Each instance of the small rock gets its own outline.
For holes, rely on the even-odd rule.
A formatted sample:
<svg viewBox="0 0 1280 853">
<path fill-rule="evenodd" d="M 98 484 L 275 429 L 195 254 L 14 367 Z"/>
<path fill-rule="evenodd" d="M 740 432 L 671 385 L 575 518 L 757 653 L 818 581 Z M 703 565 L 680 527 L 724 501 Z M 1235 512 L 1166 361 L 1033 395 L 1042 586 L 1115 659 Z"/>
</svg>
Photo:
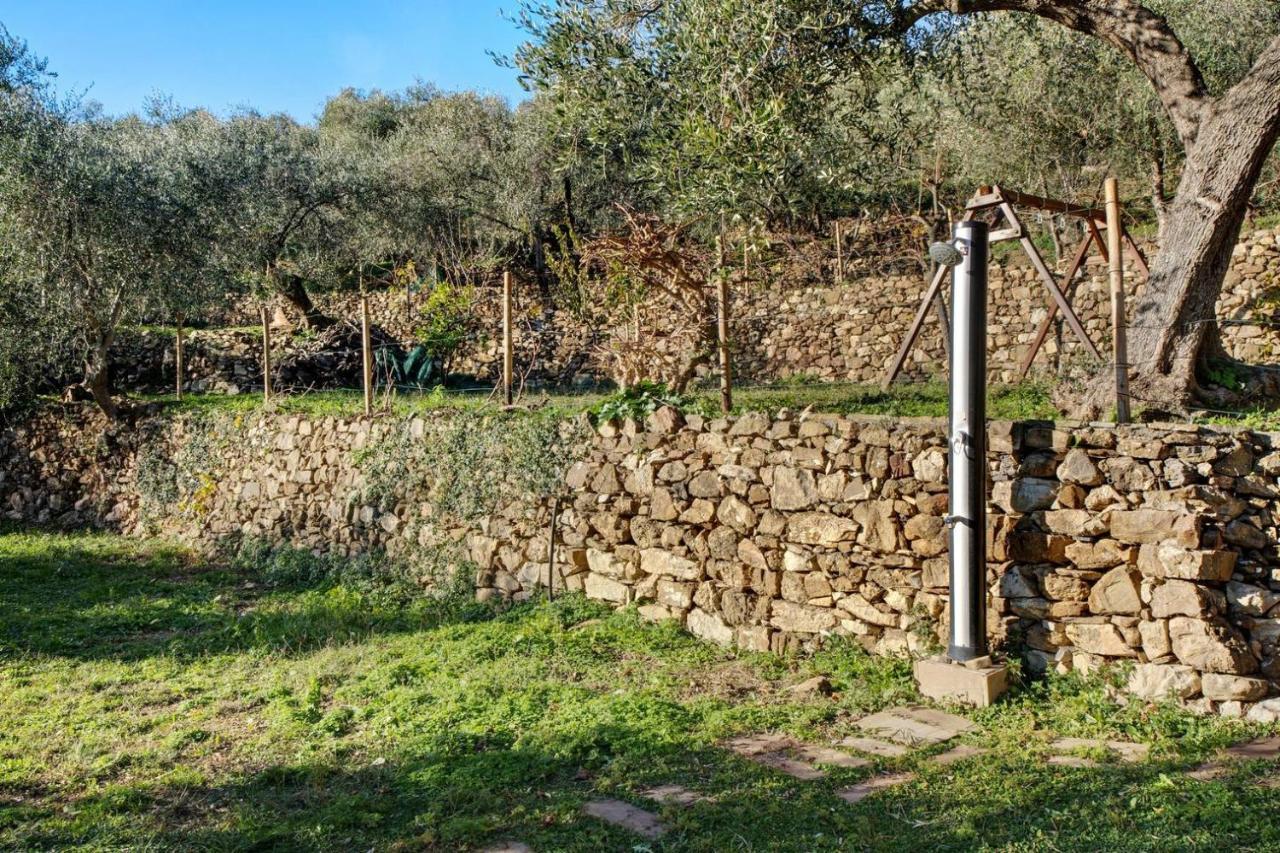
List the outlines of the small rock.
<svg viewBox="0 0 1280 853">
<path fill-rule="evenodd" d="M 1100 485 L 1103 480 L 1102 475 L 1085 450 L 1074 448 L 1067 453 L 1056 472 L 1058 479 L 1065 483 L 1093 486 Z"/>
<path fill-rule="evenodd" d="M 1139 592 L 1139 575 L 1126 566 L 1120 566 L 1110 571 L 1095 583 L 1088 598 L 1090 612 L 1097 614 L 1136 614 L 1143 608 Z"/>
<path fill-rule="evenodd" d="M 1173 652 L 1180 662 L 1203 672 L 1214 672 L 1228 674 L 1248 674 L 1257 670 L 1258 664 L 1236 629 L 1220 621 L 1211 622 L 1191 617 L 1180 616 L 1169 619 L 1169 632 Z"/>
<path fill-rule="evenodd" d="M 1135 657 L 1137 652 L 1126 643 L 1118 628 L 1109 622 L 1097 623 L 1085 622 L 1081 623 L 1073 622 L 1066 625 L 1066 633 L 1073 645 L 1086 652 L 1111 657 Z"/>
<path fill-rule="evenodd" d="M 1223 582 L 1230 580 L 1239 554 L 1228 551 L 1189 550 L 1173 544 L 1144 544 L 1139 551 L 1138 568 L 1147 577 Z"/>
<path fill-rule="evenodd" d="M 1280 697 L 1260 701 L 1256 704 L 1246 713 L 1245 717 L 1248 721 L 1268 724 L 1280 721 Z"/>
<path fill-rule="evenodd" d="M 1205 673 L 1202 677 L 1202 692 L 1206 698 L 1217 701 L 1255 701 L 1266 696 L 1269 683 L 1262 679 L 1216 673 Z"/>
<path fill-rule="evenodd" d="M 834 692 L 829 679 L 825 676 L 816 676 L 786 688 L 786 692 L 798 697 L 829 696 Z"/>
</svg>

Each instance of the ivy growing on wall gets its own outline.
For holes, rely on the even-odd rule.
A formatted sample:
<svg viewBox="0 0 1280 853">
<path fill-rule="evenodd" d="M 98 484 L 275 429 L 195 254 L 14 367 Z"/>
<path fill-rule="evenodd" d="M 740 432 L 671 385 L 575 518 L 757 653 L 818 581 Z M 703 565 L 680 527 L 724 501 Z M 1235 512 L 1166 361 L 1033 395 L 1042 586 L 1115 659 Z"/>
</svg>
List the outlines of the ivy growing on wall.
<svg viewBox="0 0 1280 853">
<path fill-rule="evenodd" d="M 209 511 L 208 502 L 216 490 L 215 468 L 232 446 L 241 426 L 241 417 L 216 412 L 181 419 L 167 435 L 150 435 L 142 442 L 137 458 L 136 482 L 141 520 L 154 530 L 165 519 L 202 517 Z"/>
<path fill-rule="evenodd" d="M 566 468 L 579 457 L 590 426 L 584 417 L 569 419 L 555 409 L 532 412 L 458 412 L 428 422 L 424 436 L 416 437 L 413 421 L 403 421 L 377 441 L 357 453 L 354 460 L 364 475 L 364 486 L 353 499 L 387 512 L 403 502 L 423 503 L 430 519 L 445 523 L 471 523 L 496 512 L 506 502 L 550 497 L 560 490 Z"/>
</svg>

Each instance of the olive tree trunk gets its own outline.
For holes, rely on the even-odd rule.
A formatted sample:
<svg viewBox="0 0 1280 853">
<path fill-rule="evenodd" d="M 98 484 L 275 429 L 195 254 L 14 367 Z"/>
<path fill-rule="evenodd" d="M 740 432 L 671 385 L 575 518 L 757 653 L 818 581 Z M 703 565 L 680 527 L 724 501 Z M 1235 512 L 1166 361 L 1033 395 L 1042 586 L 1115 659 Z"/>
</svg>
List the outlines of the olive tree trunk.
<svg viewBox="0 0 1280 853">
<path fill-rule="evenodd" d="M 118 414 L 118 408 L 111 394 L 109 359 L 109 351 L 113 335 L 109 331 L 98 335 L 91 343 L 85 357 L 84 374 L 84 386 L 99 407 L 108 418 L 114 420 Z"/>
<path fill-rule="evenodd" d="M 306 289 L 304 281 L 301 277 L 289 274 L 282 274 L 280 278 L 279 292 L 297 311 L 302 320 L 303 325 L 312 330 L 318 331 L 335 325 L 335 320 L 322 312 L 315 306 Z"/>
<path fill-rule="evenodd" d="M 1198 395 L 1197 371 L 1208 357 L 1220 355 L 1215 308 L 1254 186 L 1280 131 L 1280 46 L 1273 45 L 1274 60 L 1222 98 L 1201 124 L 1194 140 L 1187 147 L 1185 164 L 1176 195 L 1167 208 L 1159 252 L 1153 260 L 1150 281 L 1132 312 L 1130 334 L 1131 392 L 1139 404 L 1186 406 Z"/>
</svg>

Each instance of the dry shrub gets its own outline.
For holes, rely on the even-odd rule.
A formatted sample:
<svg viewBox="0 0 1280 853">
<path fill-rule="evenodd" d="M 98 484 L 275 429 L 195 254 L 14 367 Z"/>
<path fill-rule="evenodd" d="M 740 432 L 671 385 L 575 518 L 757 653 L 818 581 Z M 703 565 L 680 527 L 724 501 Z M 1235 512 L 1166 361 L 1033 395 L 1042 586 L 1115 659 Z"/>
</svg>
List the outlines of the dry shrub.
<svg viewBox="0 0 1280 853">
<path fill-rule="evenodd" d="M 621 209 L 626 222 L 625 230 L 595 238 L 583 245 L 581 262 L 585 277 L 597 291 L 595 320 L 608 327 L 606 339 L 598 353 L 614 380 L 624 389 L 642 381 L 658 382 L 680 392 L 686 388 L 700 366 L 709 362 L 716 345 L 713 259 L 688 236 L 689 224 L 670 224 L 654 216 Z"/>
</svg>

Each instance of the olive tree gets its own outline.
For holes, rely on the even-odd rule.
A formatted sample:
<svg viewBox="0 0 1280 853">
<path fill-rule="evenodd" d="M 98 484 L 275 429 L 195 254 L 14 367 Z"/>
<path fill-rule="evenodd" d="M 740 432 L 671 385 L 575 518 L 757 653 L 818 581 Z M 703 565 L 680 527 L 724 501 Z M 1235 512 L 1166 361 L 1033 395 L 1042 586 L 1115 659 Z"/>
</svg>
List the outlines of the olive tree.
<svg viewBox="0 0 1280 853">
<path fill-rule="evenodd" d="M 592 155 L 623 169 L 650 206 L 678 219 L 727 211 L 779 223 L 812 213 L 820 179 L 814 167 L 821 139 L 811 131 L 822 123 L 825 95 L 845 76 L 844 64 L 857 56 L 842 37 L 856 20 L 852 10 L 826 0 L 796 0 L 785 4 L 763 0 L 683 0 L 654 4 L 625 0 L 563 1 L 550 5 L 527 4 L 521 20 L 533 39 L 513 57 L 536 91 L 554 100 L 564 135 L 576 134 Z"/>
<path fill-rule="evenodd" d="M 1203 68 L 1174 25 L 1151 4 L 1130 0 L 860 0 L 851 4 L 859 13 L 859 31 L 881 38 L 910 37 L 931 20 L 983 12 L 1027 13 L 1100 41 L 1121 54 L 1144 76 L 1171 127 L 1180 149 L 1182 165 L 1177 187 L 1167 204 L 1161 249 L 1152 266 L 1151 281 L 1134 308 L 1134 327 L 1130 336 L 1131 388 L 1136 398 L 1166 405 L 1188 404 L 1202 392 L 1196 374 L 1207 359 L 1221 354 L 1213 312 L 1252 193 L 1280 130 L 1280 36 L 1272 37 L 1257 52 L 1250 66 L 1224 82 L 1219 92 L 1211 88 Z M 1083 408 L 1097 410 L 1101 384 Z M 1272 8 L 1263 13 L 1273 26 L 1280 9 Z"/>
<path fill-rule="evenodd" d="M 60 112 L 42 104 L 4 102 L 6 132 L 0 141 L 0 255 L 11 259 L 10 275 L 34 295 L 42 320 L 71 334 L 83 358 L 85 387 L 106 414 L 116 415 L 109 382 L 109 350 L 120 326 L 164 304 L 167 289 L 198 279 L 209 262 L 209 219 L 220 209 L 221 199 L 207 197 L 211 187 L 199 178 L 205 135 L 194 126 L 179 120 L 156 122 L 134 117 L 113 121 L 87 112 Z"/>
<path fill-rule="evenodd" d="M 341 256 L 350 239 L 351 215 L 368 197 L 370 184 L 359 152 L 353 147 L 324 139 L 317 129 L 301 125 L 286 116 L 265 116 L 250 112 L 233 115 L 221 128 L 221 149 L 231 188 L 220 242 L 226 262 L 245 286 L 263 293 L 278 293 L 296 308 L 305 326 L 316 330 L 334 323 L 315 306 L 307 287 L 334 277 L 335 260 Z"/>
</svg>

